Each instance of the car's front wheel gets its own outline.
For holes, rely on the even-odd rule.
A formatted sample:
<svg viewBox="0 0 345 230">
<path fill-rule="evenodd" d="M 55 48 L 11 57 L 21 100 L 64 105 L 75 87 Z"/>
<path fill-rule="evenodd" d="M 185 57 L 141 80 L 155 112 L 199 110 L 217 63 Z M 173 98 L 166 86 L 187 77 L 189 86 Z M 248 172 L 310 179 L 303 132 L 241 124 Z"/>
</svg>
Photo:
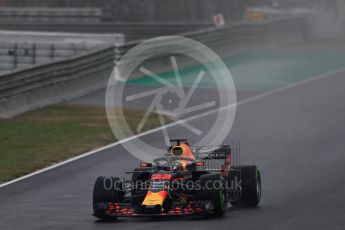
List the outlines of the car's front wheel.
<svg viewBox="0 0 345 230">
<path fill-rule="evenodd" d="M 106 177 L 100 176 L 102 177 L 98 177 L 95 183 L 93 193 L 93 206 L 94 216 L 98 218 L 103 220 L 107 220 L 109 219 L 106 214 L 106 213 L 109 201 L 114 203 L 123 201 L 124 195 L 123 187 L 122 182 L 119 178 L 115 177 Z"/>
</svg>

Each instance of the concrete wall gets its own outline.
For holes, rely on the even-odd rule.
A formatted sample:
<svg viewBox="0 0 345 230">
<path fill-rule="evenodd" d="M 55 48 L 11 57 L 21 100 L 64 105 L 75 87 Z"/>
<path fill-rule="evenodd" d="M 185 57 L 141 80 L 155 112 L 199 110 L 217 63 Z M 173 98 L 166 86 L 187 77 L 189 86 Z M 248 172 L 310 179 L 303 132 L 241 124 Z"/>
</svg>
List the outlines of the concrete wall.
<svg viewBox="0 0 345 230">
<path fill-rule="evenodd" d="M 258 0 L 100 0 L 19 0 L 14 0 L 6 1 L 2 0 L 2 4 L 8 6 L 20 7 L 22 6 L 39 7 L 43 6 L 60 7 L 101 7 L 104 15 L 104 19 L 108 20 L 123 21 L 197 21 L 212 21 L 212 15 L 216 13 L 223 13 L 226 19 L 231 20 L 241 18 L 245 7 L 249 4 L 258 3 Z"/>
</svg>

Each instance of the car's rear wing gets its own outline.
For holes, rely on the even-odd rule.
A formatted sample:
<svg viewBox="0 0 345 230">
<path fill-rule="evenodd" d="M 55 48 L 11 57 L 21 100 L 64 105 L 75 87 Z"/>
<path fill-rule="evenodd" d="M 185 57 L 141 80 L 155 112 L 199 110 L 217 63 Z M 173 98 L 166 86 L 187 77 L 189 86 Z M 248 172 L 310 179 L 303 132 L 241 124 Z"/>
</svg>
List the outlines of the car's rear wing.
<svg viewBox="0 0 345 230">
<path fill-rule="evenodd" d="M 236 166 L 240 165 L 240 141 L 233 141 L 219 145 L 211 146 L 201 146 L 191 145 L 191 148 L 197 160 L 204 161 L 205 163 L 205 169 L 209 171 L 220 171 L 224 169 L 224 163 L 228 166 Z"/>
</svg>

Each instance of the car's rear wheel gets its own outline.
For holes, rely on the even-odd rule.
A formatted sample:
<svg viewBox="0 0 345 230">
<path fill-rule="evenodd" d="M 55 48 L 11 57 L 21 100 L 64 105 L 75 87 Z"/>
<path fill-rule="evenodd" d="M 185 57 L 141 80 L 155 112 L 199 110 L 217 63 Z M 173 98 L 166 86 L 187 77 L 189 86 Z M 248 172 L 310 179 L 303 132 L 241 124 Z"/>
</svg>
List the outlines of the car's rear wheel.
<svg viewBox="0 0 345 230">
<path fill-rule="evenodd" d="M 227 207 L 226 195 L 224 186 L 224 182 L 223 177 L 219 174 L 207 174 L 200 176 L 199 180 L 200 184 L 200 190 L 197 191 L 197 196 L 199 200 L 208 200 L 212 201 L 214 208 L 212 213 L 211 214 L 210 212 L 211 216 L 218 217 L 222 216 L 225 214 Z"/>
<path fill-rule="evenodd" d="M 108 207 L 107 206 L 109 202 L 117 203 L 118 202 L 122 202 L 125 194 L 123 190 L 123 186 L 122 182 L 119 178 L 115 177 L 105 177 L 101 176 L 103 177 L 98 177 L 95 183 L 93 193 L 93 206 L 94 216 L 98 218 L 103 220 L 107 220 L 110 219 L 106 214 L 106 212 Z"/>
<path fill-rule="evenodd" d="M 236 170 L 240 170 L 241 176 L 241 188 L 242 186 L 241 194 L 240 198 L 234 201 L 229 202 L 234 206 L 245 206 L 254 207 L 258 205 L 261 199 L 261 177 L 260 172 L 257 167 L 258 166 L 235 166 L 237 167 L 232 167 Z"/>
</svg>

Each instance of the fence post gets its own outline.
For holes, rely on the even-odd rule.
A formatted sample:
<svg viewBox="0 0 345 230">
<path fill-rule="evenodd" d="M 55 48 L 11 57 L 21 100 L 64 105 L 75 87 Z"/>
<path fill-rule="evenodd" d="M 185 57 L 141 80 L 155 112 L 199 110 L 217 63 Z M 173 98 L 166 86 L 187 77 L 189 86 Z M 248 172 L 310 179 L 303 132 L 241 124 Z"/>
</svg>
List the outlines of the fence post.
<svg viewBox="0 0 345 230">
<path fill-rule="evenodd" d="M 53 59 L 55 58 L 55 46 L 53 42 L 51 45 L 51 47 L 50 58 Z"/>
<path fill-rule="evenodd" d="M 16 69 L 18 64 L 18 53 L 17 55 L 18 51 L 18 45 L 16 42 L 14 45 L 14 50 L 13 54 L 14 58 L 13 69 Z"/>
<path fill-rule="evenodd" d="M 36 64 L 36 43 L 33 43 L 32 48 L 32 64 Z"/>
</svg>

